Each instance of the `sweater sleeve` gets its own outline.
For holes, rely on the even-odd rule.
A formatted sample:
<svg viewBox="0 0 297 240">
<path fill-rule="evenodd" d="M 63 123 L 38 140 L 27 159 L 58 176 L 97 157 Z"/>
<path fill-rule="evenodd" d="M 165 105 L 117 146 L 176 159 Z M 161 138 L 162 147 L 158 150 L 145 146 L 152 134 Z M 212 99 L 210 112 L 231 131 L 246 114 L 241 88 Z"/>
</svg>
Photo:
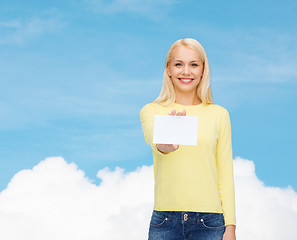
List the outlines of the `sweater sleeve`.
<svg viewBox="0 0 297 240">
<path fill-rule="evenodd" d="M 230 119 L 228 111 L 224 109 L 220 123 L 219 135 L 218 137 L 216 155 L 217 166 L 218 176 L 218 181 L 220 197 L 225 220 L 225 225 L 236 225 L 235 206 L 235 196 L 234 183 L 233 162 L 232 149 L 231 130 L 231 126 Z"/>
<path fill-rule="evenodd" d="M 154 123 L 154 119 L 156 112 L 156 107 L 151 104 L 147 104 L 141 109 L 140 114 L 140 118 L 142 126 L 144 136 L 146 143 L 150 145 L 153 151 L 159 154 L 164 155 L 166 155 L 162 153 L 157 149 L 156 144 L 153 144 L 153 139 Z"/>
</svg>

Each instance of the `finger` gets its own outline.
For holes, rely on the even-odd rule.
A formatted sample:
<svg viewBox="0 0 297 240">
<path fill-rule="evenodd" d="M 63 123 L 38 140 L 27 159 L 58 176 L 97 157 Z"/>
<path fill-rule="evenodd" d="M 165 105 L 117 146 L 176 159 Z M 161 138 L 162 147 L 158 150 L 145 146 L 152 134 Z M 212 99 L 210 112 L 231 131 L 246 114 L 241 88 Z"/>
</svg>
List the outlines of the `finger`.
<svg viewBox="0 0 297 240">
<path fill-rule="evenodd" d="M 181 116 L 181 112 L 179 112 L 175 115 L 180 116 Z"/>
<path fill-rule="evenodd" d="M 172 112 L 167 115 L 175 115 L 176 114 L 176 110 L 174 109 L 171 111 Z"/>
<path fill-rule="evenodd" d="M 182 113 L 182 116 L 186 116 L 186 110 L 184 109 Z"/>
<path fill-rule="evenodd" d="M 172 144 L 172 146 L 176 151 L 179 147 L 180 146 L 176 144 Z"/>
</svg>

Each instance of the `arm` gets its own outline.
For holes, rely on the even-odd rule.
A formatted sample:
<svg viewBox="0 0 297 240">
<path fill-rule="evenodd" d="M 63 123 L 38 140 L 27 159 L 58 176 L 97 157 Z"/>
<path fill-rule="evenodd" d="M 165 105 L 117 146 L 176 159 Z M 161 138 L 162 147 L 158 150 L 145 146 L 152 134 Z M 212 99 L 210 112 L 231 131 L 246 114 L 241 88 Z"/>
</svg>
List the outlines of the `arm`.
<svg viewBox="0 0 297 240">
<path fill-rule="evenodd" d="M 234 225 L 227 225 L 225 229 L 224 236 L 223 234 L 223 239 L 221 240 L 236 240 L 235 231 L 236 226 Z"/>
<path fill-rule="evenodd" d="M 156 146 L 156 144 L 153 144 L 153 135 L 154 121 L 154 117 L 156 113 L 156 111 L 155 107 L 151 104 L 147 104 L 141 109 L 140 114 L 140 118 L 143 132 L 146 143 L 151 146 L 152 150 L 158 153 L 162 154 L 164 153 L 159 152 Z"/>
<path fill-rule="evenodd" d="M 165 153 L 173 152 L 174 151 L 178 149 L 179 145 L 175 144 L 157 144 L 157 148 L 160 152 Z M 177 112 L 177 114 L 175 109 L 173 110 L 172 111 L 172 112 L 167 115 L 187 116 L 186 115 L 186 110 L 183 110 L 183 112 Z"/>
<path fill-rule="evenodd" d="M 235 240 L 235 227 L 236 223 L 235 210 L 235 194 L 234 185 L 233 162 L 232 149 L 231 130 L 231 126 L 230 119 L 228 111 L 225 108 L 220 119 L 219 134 L 217 142 L 216 154 L 216 158 L 218 175 L 218 184 L 222 207 L 225 219 L 226 230 L 223 239 L 226 240 Z"/>
<path fill-rule="evenodd" d="M 156 113 L 156 111 L 155 107 L 150 104 L 144 106 L 141 110 L 140 114 L 140 118 L 144 135 L 145 139 L 145 140 L 152 148 L 152 150 L 163 155 L 174 151 L 178 149 L 179 146 L 176 144 L 153 144 L 153 137 L 154 121 L 154 117 Z M 172 110 L 172 112 L 168 114 L 170 115 L 186 116 L 186 111 L 176 113 L 176 110 Z"/>
</svg>

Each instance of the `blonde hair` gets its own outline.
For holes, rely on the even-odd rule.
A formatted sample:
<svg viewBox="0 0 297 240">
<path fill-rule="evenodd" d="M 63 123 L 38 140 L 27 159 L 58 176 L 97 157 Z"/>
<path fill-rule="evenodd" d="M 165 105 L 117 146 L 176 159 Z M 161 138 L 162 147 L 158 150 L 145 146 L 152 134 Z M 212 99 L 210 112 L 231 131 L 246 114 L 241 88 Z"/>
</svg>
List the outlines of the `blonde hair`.
<svg viewBox="0 0 297 240">
<path fill-rule="evenodd" d="M 175 93 L 173 84 L 171 79 L 168 75 L 167 71 L 167 67 L 172 58 L 172 53 L 175 48 L 182 45 L 189 48 L 197 50 L 200 56 L 204 66 L 203 70 L 203 74 L 199 84 L 197 88 L 197 97 L 201 100 L 203 104 L 212 104 L 213 102 L 210 86 L 210 82 L 209 65 L 207 56 L 205 51 L 201 44 L 197 40 L 189 38 L 181 39 L 173 43 L 168 52 L 166 57 L 164 73 L 163 85 L 160 94 L 154 101 L 156 103 L 160 103 L 166 105 L 172 105 L 175 101 Z"/>
</svg>

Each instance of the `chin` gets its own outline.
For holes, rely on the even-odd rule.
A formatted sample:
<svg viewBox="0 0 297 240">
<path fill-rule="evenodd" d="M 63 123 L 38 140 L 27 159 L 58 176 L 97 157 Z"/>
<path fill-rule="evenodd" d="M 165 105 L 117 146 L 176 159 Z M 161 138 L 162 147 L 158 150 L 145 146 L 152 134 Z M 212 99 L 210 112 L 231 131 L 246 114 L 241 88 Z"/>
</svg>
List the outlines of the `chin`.
<svg viewBox="0 0 297 240">
<path fill-rule="evenodd" d="M 176 89 L 180 91 L 186 92 L 190 92 L 195 91 L 197 90 L 198 84 L 197 85 L 195 84 L 196 85 L 190 84 L 192 85 L 188 84 L 189 85 L 182 84 L 178 84 L 174 86 L 175 88 Z"/>
</svg>

